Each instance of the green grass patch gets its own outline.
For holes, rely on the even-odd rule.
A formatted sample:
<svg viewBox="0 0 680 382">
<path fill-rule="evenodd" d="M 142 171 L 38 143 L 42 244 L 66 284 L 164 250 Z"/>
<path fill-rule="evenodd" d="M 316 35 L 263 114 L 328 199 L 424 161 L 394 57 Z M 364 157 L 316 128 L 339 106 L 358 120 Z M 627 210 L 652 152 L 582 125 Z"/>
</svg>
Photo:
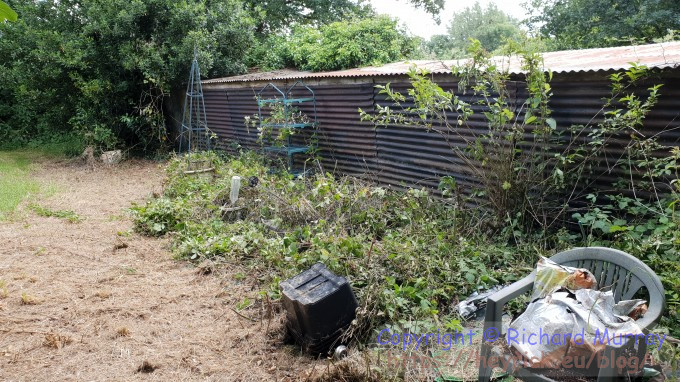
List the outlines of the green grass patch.
<svg viewBox="0 0 680 382">
<path fill-rule="evenodd" d="M 55 157 L 74 157 L 80 155 L 83 151 L 85 146 L 82 138 L 74 134 L 63 134 L 51 136 L 39 137 L 29 142 L 8 142 L 0 143 L 0 151 L 15 152 L 23 152 L 32 155 Z"/>
<path fill-rule="evenodd" d="M 69 142 L 49 142 L 37 147 L 27 147 L 19 149 L 0 150 L 0 220 L 6 220 L 21 202 L 39 193 L 44 196 L 48 196 L 56 192 L 56 188 L 51 185 L 43 187 L 29 175 L 36 162 L 47 159 L 59 159 L 68 156 L 71 150 L 75 150 L 75 143 Z"/>
<path fill-rule="evenodd" d="M 30 204 L 29 208 L 38 215 L 44 217 L 53 217 L 67 220 L 71 223 L 77 223 L 82 222 L 83 218 L 71 210 L 54 210 L 35 204 Z"/>
<path fill-rule="evenodd" d="M 27 151 L 11 151 L 9 152 L 0 152 L 0 220 L 4 220 L 8 215 L 12 213 L 19 203 L 29 196 L 38 193 L 40 189 L 39 184 L 30 178 L 29 173 L 34 153 Z"/>
</svg>

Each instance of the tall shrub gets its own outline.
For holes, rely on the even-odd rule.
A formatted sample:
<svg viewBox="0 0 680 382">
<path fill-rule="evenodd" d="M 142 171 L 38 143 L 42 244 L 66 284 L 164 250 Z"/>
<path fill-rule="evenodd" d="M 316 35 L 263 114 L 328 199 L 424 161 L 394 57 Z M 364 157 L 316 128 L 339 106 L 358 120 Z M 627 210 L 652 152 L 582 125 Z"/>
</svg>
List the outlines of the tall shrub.
<svg viewBox="0 0 680 382">
<path fill-rule="evenodd" d="M 167 115 L 162 111 L 172 89 L 181 89 L 188 73 L 194 48 L 198 48 L 200 65 L 206 76 L 221 76 L 239 73 L 244 70 L 243 53 L 251 45 L 254 23 L 237 0 L 174 2 L 162 0 L 105 1 L 85 0 L 50 2 L 36 1 L 11 3 L 20 15 L 18 23 L 0 25 L 0 67 L 3 71 L 0 81 L 0 139 L 23 142 L 47 135 L 75 131 L 89 143 L 104 149 L 123 144 L 149 150 L 165 144 Z"/>
</svg>

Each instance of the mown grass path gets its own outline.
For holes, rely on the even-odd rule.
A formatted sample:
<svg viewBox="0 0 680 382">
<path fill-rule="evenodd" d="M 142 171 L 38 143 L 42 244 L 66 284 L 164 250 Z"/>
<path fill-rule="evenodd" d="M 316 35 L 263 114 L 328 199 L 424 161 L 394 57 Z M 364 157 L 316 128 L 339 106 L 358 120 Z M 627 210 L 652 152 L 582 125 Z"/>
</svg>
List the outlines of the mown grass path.
<svg viewBox="0 0 680 382">
<path fill-rule="evenodd" d="M 252 280 L 238 280 L 230 274 L 204 274 L 187 262 L 174 260 L 168 248 L 168 240 L 144 237 L 134 233 L 127 211 L 132 202 L 140 202 L 161 189 L 164 173 L 157 162 L 129 161 L 115 167 L 90 169 L 63 161 L 39 161 L 31 167 L 32 158 L 23 154 L 2 154 L 3 192 L 14 199 L 3 204 L 5 211 L 18 205 L 10 220 L 0 221 L 0 381 L 122 381 L 145 380 L 172 381 L 234 381 L 299 380 L 300 373 L 314 362 L 310 358 L 293 355 L 281 342 L 281 313 L 271 322 L 252 322 L 234 314 L 233 307 L 255 288 Z M 43 187 L 54 187 L 56 191 L 49 194 L 41 193 L 22 202 L 28 195 Z M 73 215 L 59 212 L 72 211 Z"/>
</svg>

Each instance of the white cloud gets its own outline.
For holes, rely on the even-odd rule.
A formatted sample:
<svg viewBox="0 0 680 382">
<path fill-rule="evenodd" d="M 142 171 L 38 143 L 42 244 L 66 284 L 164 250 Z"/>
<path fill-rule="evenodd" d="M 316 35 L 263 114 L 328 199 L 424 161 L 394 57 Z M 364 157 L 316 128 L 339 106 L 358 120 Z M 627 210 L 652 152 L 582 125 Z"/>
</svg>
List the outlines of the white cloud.
<svg viewBox="0 0 680 382">
<path fill-rule="evenodd" d="M 446 0 L 444 9 L 440 14 L 441 21 L 438 26 L 431 16 L 421 9 L 417 9 L 406 0 L 370 0 L 370 2 L 377 12 L 386 14 L 399 19 L 405 25 L 411 33 L 417 36 L 428 38 L 436 34 L 444 34 L 452 16 L 454 13 L 474 4 L 474 0 L 467 1 L 457 0 Z M 526 18 L 526 10 L 520 5 L 526 0 L 479 0 L 481 5 L 485 6 L 489 3 L 494 3 L 502 10 L 511 16 L 520 19 Z"/>
</svg>

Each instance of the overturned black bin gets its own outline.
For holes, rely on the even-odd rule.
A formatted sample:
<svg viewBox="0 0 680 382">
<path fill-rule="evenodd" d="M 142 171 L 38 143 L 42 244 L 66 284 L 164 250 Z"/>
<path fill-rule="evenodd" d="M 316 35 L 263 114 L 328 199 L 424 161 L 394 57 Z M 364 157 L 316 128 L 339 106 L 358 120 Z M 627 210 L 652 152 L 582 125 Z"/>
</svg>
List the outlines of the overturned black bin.
<svg viewBox="0 0 680 382">
<path fill-rule="evenodd" d="M 282 291 L 282 299 L 287 315 L 287 329 L 297 343 L 301 345 L 305 351 L 315 354 L 327 353 L 336 340 L 349 325 L 355 317 L 355 313 L 358 303 L 348 282 L 345 278 L 336 275 L 326 268 L 324 264 L 318 263 L 294 277 L 279 283 Z"/>
</svg>

